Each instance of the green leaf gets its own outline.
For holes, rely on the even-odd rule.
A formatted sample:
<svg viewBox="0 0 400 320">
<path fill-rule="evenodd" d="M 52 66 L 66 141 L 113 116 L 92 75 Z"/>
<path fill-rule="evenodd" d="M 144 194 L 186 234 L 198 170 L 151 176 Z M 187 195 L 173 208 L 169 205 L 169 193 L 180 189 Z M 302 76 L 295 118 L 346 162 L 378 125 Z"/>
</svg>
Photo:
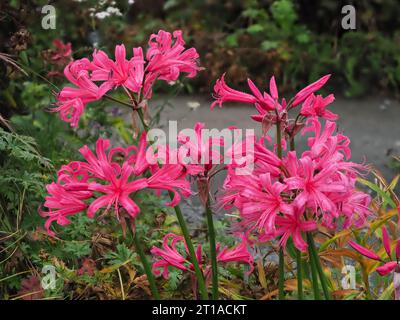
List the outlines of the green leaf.
<svg viewBox="0 0 400 320">
<path fill-rule="evenodd" d="M 265 50 L 266 51 L 267 51 L 278 48 L 279 44 L 279 42 L 277 41 L 266 40 L 261 43 L 261 49 Z"/>
<path fill-rule="evenodd" d="M 259 33 L 263 31 L 264 31 L 264 26 L 263 26 L 260 24 L 254 24 L 252 25 L 247 28 L 247 32 L 251 34 L 254 34 Z"/>
<path fill-rule="evenodd" d="M 367 186 L 374 191 L 380 196 L 384 199 L 384 203 L 385 203 L 389 204 L 392 208 L 396 208 L 396 204 L 394 202 L 386 192 L 381 189 L 375 184 L 369 181 L 362 178 L 357 178 L 357 181 Z"/>
</svg>

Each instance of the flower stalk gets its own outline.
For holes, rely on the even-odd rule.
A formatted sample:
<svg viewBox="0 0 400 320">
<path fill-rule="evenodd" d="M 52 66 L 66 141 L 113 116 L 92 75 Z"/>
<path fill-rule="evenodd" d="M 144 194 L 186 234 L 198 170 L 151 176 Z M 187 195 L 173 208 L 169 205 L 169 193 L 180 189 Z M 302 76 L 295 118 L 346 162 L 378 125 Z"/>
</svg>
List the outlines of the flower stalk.
<svg viewBox="0 0 400 320">
<path fill-rule="evenodd" d="M 179 205 L 174 207 L 174 208 L 179 224 L 189 251 L 189 257 L 190 261 L 193 265 L 198 284 L 200 294 L 202 299 L 205 300 L 209 299 L 205 283 L 204 276 L 201 269 L 200 270 L 199 262 L 196 257 L 195 249 L 191 240 L 190 234 L 183 215 Z M 142 110 L 140 109 L 136 109 L 144 129 L 146 132 L 150 129 L 144 120 L 144 116 Z M 172 201 L 173 197 L 174 199 L 174 195 L 170 190 L 169 195 Z"/>
<path fill-rule="evenodd" d="M 199 263 L 196 257 L 196 253 L 190 236 L 188 228 L 181 210 L 179 206 L 175 206 L 174 209 L 182 232 L 189 251 L 189 260 L 193 265 L 201 297 L 204 300 L 208 300 L 209 298 L 206 287 L 203 273 L 200 268 Z M 169 192 L 171 199 L 174 197 L 172 193 L 173 192 Z"/>
<path fill-rule="evenodd" d="M 217 301 L 219 293 L 218 286 L 218 274 L 217 257 L 216 248 L 215 231 L 213 219 L 213 213 L 210 206 L 210 199 L 208 198 L 206 205 L 206 213 L 208 229 L 209 235 L 208 233 L 210 249 L 210 253 L 212 273 L 212 299 Z"/>
<path fill-rule="evenodd" d="M 147 259 L 147 258 L 140 241 L 137 230 L 131 230 L 135 247 L 140 259 L 148 279 L 153 298 L 159 300 L 160 298 L 156 284 L 154 276 L 152 272 L 151 267 Z"/>
<path fill-rule="evenodd" d="M 296 255 L 297 273 L 297 282 L 298 294 L 298 298 L 299 300 L 303 300 L 303 284 L 302 267 L 301 254 L 300 250 L 296 249 Z"/>
<path fill-rule="evenodd" d="M 309 242 L 308 240 L 309 246 L 309 252 L 314 262 L 315 267 L 317 271 L 321 284 L 324 294 L 326 300 L 332 300 L 331 295 L 328 286 L 326 277 L 322 268 L 322 266 L 316 249 L 314 240 L 312 236 L 312 234 L 308 233 L 307 235 Z"/>
</svg>

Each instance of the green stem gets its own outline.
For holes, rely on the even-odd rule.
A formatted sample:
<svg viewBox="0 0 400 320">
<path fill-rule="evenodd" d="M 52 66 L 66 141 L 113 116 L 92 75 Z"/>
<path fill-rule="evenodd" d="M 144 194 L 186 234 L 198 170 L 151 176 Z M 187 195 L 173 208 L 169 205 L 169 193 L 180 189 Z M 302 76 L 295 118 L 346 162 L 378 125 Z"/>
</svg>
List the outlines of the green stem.
<svg viewBox="0 0 400 320">
<path fill-rule="evenodd" d="M 279 251 L 279 278 L 278 282 L 279 290 L 279 300 L 283 300 L 285 299 L 284 286 L 284 253 L 282 247 Z"/>
<path fill-rule="evenodd" d="M 281 133 L 281 126 L 279 120 L 276 125 L 276 130 L 277 150 L 278 156 L 281 160 L 282 156 L 282 146 L 281 142 L 282 138 Z"/>
<path fill-rule="evenodd" d="M 284 300 L 285 296 L 284 289 L 284 271 L 285 273 L 284 266 L 284 253 L 282 247 L 279 251 L 279 265 L 278 269 L 279 273 L 279 278 L 278 283 L 279 293 L 278 298 L 279 296 L 279 300 Z M 276 132 L 277 150 L 277 154 L 280 159 L 282 158 L 281 130 L 281 126 L 279 121 L 277 121 L 276 126 Z"/>
<path fill-rule="evenodd" d="M 321 300 L 318 283 L 318 278 L 315 263 L 314 259 L 309 249 L 309 255 L 311 270 L 312 283 L 314 295 L 314 299 L 317 300 Z"/>
<path fill-rule="evenodd" d="M 136 250 L 139 255 L 140 258 L 149 282 L 151 291 L 154 299 L 160 300 L 160 298 L 153 273 L 152 272 L 151 267 L 147 259 L 140 241 L 138 237 L 138 233 L 137 231 L 133 232 L 132 230 L 132 234 Z"/>
<path fill-rule="evenodd" d="M 296 249 L 296 254 L 297 272 L 297 280 L 298 294 L 298 298 L 299 300 L 303 300 L 303 284 L 302 267 L 301 258 L 301 254 L 300 250 Z"/>
<path fill-rule="evenodd" d="M 309 241 L 309 249 L 311 254 L 312 254 L 319 277 L 324 294 L 326 300 L 332 300 L 331 295 L 329 291 L 326 277 L 322 268 L 322 266 L 316 249 L 314 240 L 311 233 L 307 234 Z"/>
<path fill-rule="evenodd" d="M 219 295 L 218 286 L 218 274 L 217 257 L 216 248 L 215 231 L 213 219 L 213 213 L 210 207 L 210 201 L 208 198 L 206 205 L 206 213 L 209 235 L 208 233 L 209 238 L 210 252 L 212 272 L 212 299 L 214 300 L 218 300 L 218 293 Z"/>
<path fill-rule="evenodd" d="M 185 220 L 179 206 L 175 206 L 174 209 L 179 223 L 189 251 L 189 259 L 193 265 L 199 288 L 200 294 L 203 300 L 208 300 L 208 295 L 203 274 L 200 268 L 195 251 Z M 172 200 L 174 196 L 170 190 L 169 194 Z"/>
<path fill-rule="evenodd" d="M 114 102 L 118 103 L 131 109 L 132 109 L 135 107 L 131 105 L 133 104 L 131 104 L 126 102 L 118 99 L 106 94 L 105 96 L 104 94 L 104 97 Z"/>
</svg>

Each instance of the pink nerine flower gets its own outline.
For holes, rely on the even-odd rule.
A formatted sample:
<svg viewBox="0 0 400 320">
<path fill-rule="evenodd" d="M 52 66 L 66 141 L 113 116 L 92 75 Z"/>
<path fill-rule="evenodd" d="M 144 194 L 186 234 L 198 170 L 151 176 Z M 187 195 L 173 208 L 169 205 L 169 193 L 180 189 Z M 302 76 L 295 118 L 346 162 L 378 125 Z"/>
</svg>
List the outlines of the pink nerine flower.
<svg viewBox="0 0 400 320">
<path fill-rule="evenodd" d="M 305 101 L 309 96 L 323 87 L 329 79 L 331 75 L 329 74 L 328 74 L 301 90 L 295 95 L 294 100 L 292 106 L 295 107 Z"/>
<path fill-rule="evenodd" d="M 329 197 L 329 193 L 336 192 L 345 192 L 346 190 L 345 186 L 339 181 L 335 182 L 332 178 L 333 174 L 337 172 L 337 167 L 334 163 L 329 167 L 325 168 L 316 174 L 315 169 L 312 159 L 306 156 L 299 160 L 301 173 L 299 175 L 285 179 L 285 183 L 290 190 L 298 190 L 299 193 L 294 202 L 300 207 L 306 206 L 312 208 L 315 213 L 318 208 L 325 212 L 329 212 L 335 214 L 336 209 L 335 205 Z"/>
<path fill-rule="evenodd" d="M 269 85 L 269 93 L 265 92 L 261 93 L 260 91 L 250 79 L 248 79 L 248 84 L 253 94 L 241 92 L 227 86 L 225 82 L 225 74 L 216 82 L 214 88 L 214 96 L 216 100 L 211 105 L 212 110 L 217 103 L 221 107 L 222 103 L 227 102 L 236 102 L 248 104 L 253 104 L 259 113 L 250 117 L 257 122 L 262 122 L 263 126 L 267 126 L 267 130 L 273 124 L 279 122 L 286 127 L 287 115 L 287 108 L 293 108 L 308 99 L 303 109 L 304 115 L 318 115 L 333 120 L 335 115 L 325 109 L 326 105 L 332 102 L 333 94 L 324 99 L 319 96 L 313 99 L 309 98 L 313 93 L 322 88 L 324 84 L 328 81 L 330 75 L 325 76 L 298 92 L 288 104 L 284 98 L 279 102 L 279 96 L 277 87 L 275 77 L 271 77 Z"/>
<path fill-rule="evenodd" d="M 217 165 L 222 163 L 222 157 L 219 146 L 223 146 L 223 138 L 213 138 L 208 130 L 205 130 L 205 123 L 196 122 L 194 129 L 195 136 L 190 136 L 186 135 L 181 132 L 178 136 L 178 141 L 181 145 L 179 148 L 179 155 L 186 158 L 186 162 L 190 167 L 197 166 L 203 167 L 202 172 L 206 171 L 210 171 L 213 165 Z"/>
<path fill-rule="evenodd" d="M 152 94 L 151 88 L 153 84 L 157 79 L 169 82 L 176 81 L 181 73 L 186 73 L 188 78 L 194 77 L 200 69 L 198 61 L 199 56 L 195 48 L 185 49 L 185 42 L 183 39 L 181 30 L 174 31 L 173 34 L 161 30 L 156 34 L 152 34 L 148 43 L 149 47 L 146 54 L 146 58 L 148 62 L 144 72 L 146 73 L 143 94 L 145 98 L 151 98 Z M 176 40 L 173 42 L 173 38 Z"/>
<path fill-rule="evenodd" d="M 68 86 L 63 88 L 57 97 L 56 107 L 51 111 L 60 113 L 60 118 L 64 121 L 70 123 L 72 127 L 76 127 L 86 105 L 91 102 L 99 100 L 109 91 L 115 88 L 122 87 L 131 102 L 139 106 L 143 99 L 150 99 L 152 94 L 152 87 L 156 79 L 169 82 L 177 80 L 181 73 L 185 73 L 190 78 L 195 76 L 200 69 L 198 62 L 198 52 L 193 48 L 186 49 L 181 30 L 175 31 L 173 35 L 160 29 L 159 34 L 153 34 L 150 38 L 148 51 L 145 60 L 142 47 L 133 48 L 133 56 L 129 59 L 126 54 L 126 49 L 123 44 L 115 46 L 115 60 L 111 59 L 104 51 L 94 49 L 92 62 L 87 58 L 74 61 L 65 67 L 64 73 L 67 78 L 75 87 Z M 172 37 L 176 39 L 172 44 Z"/>
<path fill-rule="evenodd" d="M 156 166 L 150 164 L 144 165 L 145 152 L 141 151 L 146 147 L 146 139 L 143 135 L 139 147 L 115 148 L 108 151 L 110 144 L 109 140 L 99 139 L 96 143 L 96 155 L 86 145 L 79 150 L 86 161 L 75 161 L 59 169 L 57 182 L 46 186 L 49 194 L 44 204 L 48 211 L 40 210 L 41 215 L 48 218 L 46 225 L 49 235 L 55 235 L 50 229 L 51 223 L 55 221 L 60 225 L 65 225 L 70 222 L 67 217 L 86 210 L 89 217 L 93 218 L 100 209 L 104 209 L 103 215 L 113 211 L 120 222 L 122 209 L 133 220 L 141 210 L 132 197 L 136 192 L 143 189 L 166 190 L 171 191 L 175 196 L 173 200 L 166 205 L 176 206 L 181 198 L 180 194 L 186 197 L 191 194 L 189 182 L 187 181 L 185 167 L 179 164 Z M 150 173 L 149 177 L 139 176 L 145 173 L 150 168 Z M 141 163 L 137 168 L 135 163 Z"/>
<path fill-rule="evenodd" d="M 384 227 L 382 227 L 382 240 L 385 250 L 386 254 L 390 261 L 379 267 L 375 270 L 382 276 L 384 276 L 394 271 L 397 273 L 400 273 L 400 262 L 399 264 L 400 256 L 400 238 L 396 243 L 395 251 L 396 261 L 393 261 L 392 255 L 391 244 L 391 240 L 388 233 L 387 229 Z M 379 255 L 368 249 L 352 241 L 348 241 L 349 245 L 355 250 L 364 256 L 370 259 L 382 262 L 384 262 Z"/>
<path fill-rule="evenodd" d="M 336 223 L 344 218 L 343 226 L 347 228 L 353 225 L 360 226 L 371 213 L 368 206 L 370 202 L 370 196 L 356 189 L 356 179 L 359 172 L 365 169 L 362 165 L 346 161 L 350 154 L 349 139 L 340 133 L 335 134 L 336 125 L 328 120 L 324 129 L 317 118 L 310 118 L 307 127 L 303 128 L 303 132 L 310 132 L 314 135 L 308 138 L 309 148 L 299 158 L 295 151 L 290 151 L 280 159 L 266 147 L 265 142 L 269 139 L 262 139 L 254 144 L 254 168 L 245 175 L 238 175 L 235 171 L 236 165 L 228 165 L 228 174 L 224 183 L 224 194 L 218 201 L 226 208 L 235 207 L 240 211 L 241 226 L 255 234 L 261 242 L 280 237 L 280 245 L 284 247 L 289 236 L 293 238 L 298 249 L 304 250 L 307 246 L 300 236 L 300 231 L 307 232 L 315 229 L 318 222 L 331 229 L 336 228 Z"/>
<path fill-rule="evenodd" d="M 104 82 L 101 86 L 97 86 L 94 82 L 90 80 L 87 70 L 90 63 L 86 58 L 69 63 L 64 70 L 64 74 L 69 81 L 77 87 L 64 87 L 57 96 L 57 100 L 56 105 L 58 106 L 50 111 L 55 112 L 59 112 L 61 120 L 70 123 L 72 127 L 76 127 L 86 104 L 101 99 L 104 94 L 110 89 L 110 85 Z"/>
<path fill-rule="evenodd" d="M 126 50 L 124 44 L 120 45 L 117 45 L 115 49 L 115 61 L 111 60 L 103 51 L 95 51 L 93 54 L 93 61 L 91 65 L 92 75 L 92 80 L 97 81 L 108 81 L 110 88 L 121 86 L 125 87 L 135 93 L 138 93 L 142 87 L 144 72 L 144 62 L 142 48 L 133 48 L 133 57 L 129 60 L 126 59 Z"/>
<path fill-rule="evenodd" d="M 242 263 L 247 264 L 250 268 L 247 273 L 250 274 L 254 269 L 254 259 L 248 250 L 248 245 L 247 240 L 244 235 L 240 244 L 235 247 L 230 249 L 226 245 L 221 251 L 219 243 L 216 247 L 217 253 L 217 262 L 223 263 L 234 262 Z"/>
<path fill-rule="evenodd" d="M 314 94 L 311 94 L 304 102 L 301 108 L 300 114 L 304 116 L 319 117 L 324 118 L 328 120 L 334 121 L 338 119 L 338 115 L 334 114 L 325 108 L 335 100 L 333 93 L 324 98 L 320 95 L 315 96 Z"/>
<path fill-rule="evenodd" d="M 165 236 L 163 242 L 162 249 L 154 246 L 151 250 L 151 252 L 156 261 L 153 264 L 153 273 L 157 276 L 162 274 L 165 279 L 168 279 L 169 275 L 168 268 L 171 266 L 183 271 L 193 270 L 193 266 L 190 262 L 188 258 L 189 253 L 183 237 L 171 233 Z M 216 246 L 217 252 L 217 262 L 222 263 L 227 263 L 232 262 L 248 264 L 252 273 L 253 267 L 253 258 L 247 248 L 247 240 L 243 237 L 243 242 L 235 248 L 229 249 L 225 246 L 221 251 L 219 242 Z M 208 279 L 210 273 L 210 266 L 206 264 L 203 258 L 203 254 L 201 245 L 199 245 L 196 250 L 196 254 L 199 264 Z"/>
<path fill-rule="evenodd" d="M 282 197 L 282 193 L 287 190 L 287 186 L 277 181 L 272 182 L 270 174 L 266 173 L 256 177 L 253 176 L 253 181 L 257 183 L 252 185 L 248 184 L 246 189 L 242 190 L 242 195 L 243 199 L 241 205 L 241 209 L 242 217 L 249 223 L 254 223 L 255 227 L 262 231 L 267 230 L 267 232 L 275 232 L 275 221 L 279 212 L 288 213 L 292 213 L 292 206 L 285 202 L 285 201 Z"/>
<path fill-rule="evenodd" d="M 266 235 L 265 241 L 266 240 L 272 237 L 275 238 L 280 237 L 279 244 L 281 247 L 285 248 L 289 237 L 292 237 L 294 246 L 302 252 L 306 252 L 308 247 L 307 243 L 303 239 L 301 233 L 311 232 L 317 229 L 317 223 L 312 220 L 306 221 L 304 215 L 304 209 L 294 206 L 293 213 L 287 213 L 282 216 L 276 217 L 276 221 L 277 229 L 275 233 L 270 236 Z"/>
<path fill-rule="evenodd" d="M 153 256 L 158 258 L 153 264 L 153 272 L 156 276 L 160 276 L 162 269 L 162 274 L 165 279 L 168 279 L 169 275 L 168 267 L 172 266 L 180 270 L 185 271 L 190 270 L 190 262 L 178 251 L 177 244 L 181 244 L 184 242 L 184 238 L 180 236 L 171 233 L 166 235 L 163 240 L 162 249 L 155 246 L 150 250 Z M 200 262 L 202 257 L 201 246 L 199 246 L 196 253 L 198 261 Z M 186 250 L 186 248 L 181 248 L 180 247 L 181 251 Z"/>
<path fill-rule="evenodd" d="M 173 34 L 161 30 L 156 34 L 151 34 L 149 42 L 149 48 L 147 51 L 146 57 L 149 62 L 146 68 L 146 72 L 154 74 L 158 74 L 159 79 L 167 81 L 173 81 L 177 80 L 180 73 L 182 72 L 186 73 L 189 78 L 195 77 L 199 70 L 198 61 L 199 56 L 197 52 L 194 48 L 184 49 L 185 42 L 183 39 L 181 30 L 174 31 Z M 176 41 L 173 43 L 172 38 Z"/>
<path fill-rule="evenodd" d="M 91 193 L 73 193 L 66 191 L 64 186 L 63 186 L 54 182 L 46 186 L 47 191 L 50 196 L 46 196 L 44 206 L 49 210 L 47 211 L 40 209 L 39 212 L 42 217 L 47 217 L 47 220 L 45 224 L 45 227 L 49 235 L 55 236 L 54 232 L 49 229 L 53 221 L 62 226 L 70 224 L 71 222 L 68 218 L 68 216 L 74 215 L 87 209 L 87 205 L 84 200 L 91 197 Z"/>
</svg>

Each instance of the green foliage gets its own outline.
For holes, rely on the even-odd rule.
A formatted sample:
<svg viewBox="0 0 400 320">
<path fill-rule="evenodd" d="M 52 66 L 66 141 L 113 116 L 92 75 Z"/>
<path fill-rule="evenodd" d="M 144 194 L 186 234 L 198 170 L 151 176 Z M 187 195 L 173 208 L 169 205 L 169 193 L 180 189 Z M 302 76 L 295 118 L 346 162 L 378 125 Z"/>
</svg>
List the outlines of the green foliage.
<svg viewBox="0 0 400 320">
<path fill-rule="evenodd" d="M 132 262 L 136 255 L 136 254 L 129 249 L 124 242 L 120 244 L 117 244 L 116 249 L 116 251 L 111 251 L 106 254 L 105 254 L 104 258 L 107 260 L 110 265 L 122 265 L 128 262 Z"/>
</svg>

